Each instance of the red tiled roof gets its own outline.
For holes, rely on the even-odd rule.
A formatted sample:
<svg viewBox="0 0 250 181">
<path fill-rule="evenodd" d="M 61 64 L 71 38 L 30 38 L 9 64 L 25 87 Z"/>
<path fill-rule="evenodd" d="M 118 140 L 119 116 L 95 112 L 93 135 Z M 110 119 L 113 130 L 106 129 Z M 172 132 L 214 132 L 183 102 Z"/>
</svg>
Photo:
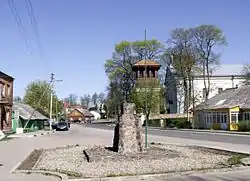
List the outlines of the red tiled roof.
<svg viewBox="0 0 250 181">
<path fill-rule="evenodd" d="M 155 61 L 151 60 L 140 60 L 142 61 L 138 61 L 134 66 L 146 66 L 144 65 L 153 66 L 160 66 L 160 64 Z"/>
</svg>

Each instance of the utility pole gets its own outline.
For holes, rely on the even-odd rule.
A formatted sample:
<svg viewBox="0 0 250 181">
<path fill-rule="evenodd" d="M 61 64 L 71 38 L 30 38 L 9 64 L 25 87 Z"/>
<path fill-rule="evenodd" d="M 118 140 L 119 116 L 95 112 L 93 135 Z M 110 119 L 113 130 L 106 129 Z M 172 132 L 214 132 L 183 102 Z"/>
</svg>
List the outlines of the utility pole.
<svg viewBox="0 0 250 181">
<path fill-rule="evenodd" d="M 58 122 L 58 102 L 56 102 L 56 119 Z"/>
<path fill-rule="evenodd" d="M 50 132 L 52 129 L 52 117 L 53 103 L 53 92 L 54 86 L 55 76 L 54 78 L 55 74 L 53 73 L 52 72 L 50 79 L 51 85 L 50 100 Z"/>
<path fill-rule="evenodd" d="M 148 109 L 147 111 L 148 107 L 147 92 L 148 91 L 147 84 L 147 62 L 146 57 L 144 57 L 145 59 L 145 92 L 146 96 L 145 105 L 145 147 L 147 150 L 148 144 L 148 124 L 147 115 Z M 146 46 L 146 31 L 145 29 L 144 38 L 145 44 Z"/>
<path fill-rule="evenodd" d="M 53 73 L 52 72 L 50 79 L 51 84 L 51 88 L 50 103 L 50 130 L 52 130 L 52 118 L 53 104 L 53 100 L 54 86 L 55 81 L 57 82 L 61 82 L 63 80 L 55 80 L 55 74 Z M 57 104 L 55 105 L 57 106 Z M 55 108 L 57 109 L 57 107 Z"/>
</svg>

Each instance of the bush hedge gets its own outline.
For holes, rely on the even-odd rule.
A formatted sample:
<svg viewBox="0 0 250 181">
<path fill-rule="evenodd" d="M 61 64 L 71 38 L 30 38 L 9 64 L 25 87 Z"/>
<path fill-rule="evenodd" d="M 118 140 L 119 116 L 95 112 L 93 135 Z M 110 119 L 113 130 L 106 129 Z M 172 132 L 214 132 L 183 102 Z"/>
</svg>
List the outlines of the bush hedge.
<svg viewBox="0 0 250 181">
<path fill-rule="evenodd" d="M 237 123 L 238 127 L 238 131 L 244 131 L 242 132 L 246 131 L 250 131 L 250 121 L 239 121 L 238 125 Z"/>
</svg>

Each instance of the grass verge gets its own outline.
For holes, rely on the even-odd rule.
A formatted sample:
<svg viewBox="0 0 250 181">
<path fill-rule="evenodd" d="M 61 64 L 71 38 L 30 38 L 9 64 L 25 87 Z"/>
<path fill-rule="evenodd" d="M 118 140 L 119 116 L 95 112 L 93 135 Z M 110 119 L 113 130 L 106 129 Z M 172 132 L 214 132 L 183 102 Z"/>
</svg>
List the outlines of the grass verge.
<svg viewBox="0 0 250 181">
<path fill-rule="evenodd" d="M 43 152 L 43 149 L 36 149 L 34 150 L 33 150 L 25 160 L 21 163 L 17 169 L 18 170 L 32 170 L 36 163 L 39 158 Z"/>
</svg>

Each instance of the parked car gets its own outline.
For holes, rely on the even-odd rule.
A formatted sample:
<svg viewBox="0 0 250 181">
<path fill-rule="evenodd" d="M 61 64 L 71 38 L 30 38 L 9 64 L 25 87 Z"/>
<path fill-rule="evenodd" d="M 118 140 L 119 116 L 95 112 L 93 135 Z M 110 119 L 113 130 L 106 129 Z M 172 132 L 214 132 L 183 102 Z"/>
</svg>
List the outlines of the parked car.
<svg viewBox="0 0 250 181">
<path fill-rule="evenodd" d="M 65 119 L 61 119 L 60 122 L 66 122 L 68 124 L 68 128 L 70 128 L 70 121 L 66 121 Z"/>
<path fill-rule="evenodd" d="M 57 124 L 56 132 L 57 131 L 68 131 L 69 129 L 68 123 L 64 121 L 60 122 Z"/>
<path fill-rule="evenodd" d="M 51 124 L 52 128 L 53 129 L 57 129 L 57 124 L 59 123 L 56 122 L 52 122 L 52 126 Z"/>
</svg>

